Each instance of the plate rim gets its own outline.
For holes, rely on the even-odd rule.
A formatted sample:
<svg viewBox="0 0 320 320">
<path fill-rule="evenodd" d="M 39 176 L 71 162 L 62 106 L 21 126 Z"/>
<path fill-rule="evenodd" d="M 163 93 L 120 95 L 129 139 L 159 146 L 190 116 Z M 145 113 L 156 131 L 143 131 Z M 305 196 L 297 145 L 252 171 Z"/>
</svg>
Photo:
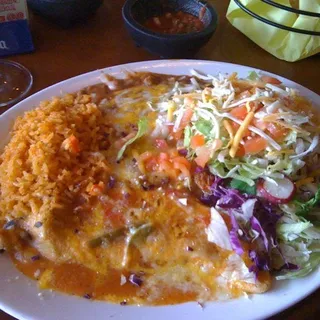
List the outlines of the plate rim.
<svg viewBox="0 0 320 320">
<path fill-rule="evenodd" d="M 21 101 L 14 106 L 3 113 L 0 117 L 0 125 L 8 119 L 17 117 L 17 114 L 21 114 L 28 110 L 34 109 L 37 105 L 33 105 L 32 107 L 28 107 L 28 103 L 34 100 L 42 101 L 42 96 L 47 92 L 49 92 L 65 85 L 74 86 L 87 78 L 92 80 L 95 79 L 99 82 L 99 75 L 102 73 L 121 74 L 126 70 L 138 70 L 142 68 L 152 67 L 156 65 L 157 69 L 173 67 L 183 67 L 186 69 L 196 68 L 197 65 L 201 66 L 210 65 L 214 67 L 215 64 L 223 69 L 224 68 L 244 69 L 254 71 L 262 72 L 267 75 L 274 76 L 300 89 L 303 89 L 305 95 L 312 96 L 312 101 L 316 100 L 320 108 L 320 98 L 319 94 L 289 79 L 261 69 L 249 66 L 224 62 L 205 60 L 173 59 L 171 60 L 153 60 L 128 63 L 112 66 L 87 72 L 51 85 L 35 93 Z M 294 305 L 316 291 L 320 288 L 320 281 L 301 294 L 293 299 L 286 301 L 278 308 L 251 318 L 249 319 L 260 319 L 271 316 L 284 310 L 285 309 Z M 17 308 L 3 302 L 0 294 L 0 308 L 5 312 L 19 319 L 41 319 L 35 318 L 31 315 L 21 313 Z M 95 301 L 94 304 L 111 305 L 105 302 Z M 143 309 L 153 309 L 158 307 L 147 306 L 139 308 Z M 222 303 L 228 304 L 231 301 L 223 302 L 219 301 L 211 304 Z M 68 296 L 64 294 L 56 293 L 61 296 Z M 138 308 L 133 306 L 125 307 L 126 308 Z M 185 304 L 177 306 L 192 304 L 193 302 Z M 157 71 L 148 69 L 145 71 Z M 173 68 L 171 74 L 175 74 Z M 235 299 L 239 301 L 243 299 Z"/>
<path fill-rule="evenodd" d="M 320 95 L 306 87 L 288 78 L 282 76 L 278 74 L 273 73 L 266 70 L 251 66 L 232 63 L 228 62 L 209 60 L 185 59 L 164 59 L 162 60 L 152 60 L 132 62 L 101 68 L 83 73 L 67 79 L 61 81 L 53 84 L 38 91 L 20 101 L 0 115 L 0 119 L 1 119 L 8 114 L 10 114 L 11 110 L 14 110 L 20 107 L 20 105 L 28 102 L 32 99 L 39 96 L 45 91 L 67 83 L 73 81 L 77 81 L 85 77 L 88 77 L 98 72 L 107 72 L 116 68 L 123 69 L 129 69 L 141 66 L 146 65 L 157 63 L 166 64 L 174 62 L 179 65 L 181 63 L 187 63 L 191 64 L 196 63 L 213 64 L 217 63 L 221 65 L 232 66 L 239 68 L 249 68 L 254 71 L 258 71 L 270 75 L 289 81 L 293 84 L 303 88 L 306 91 L 312 95 L 317 95 L 320 100 Z"/>
</svg>

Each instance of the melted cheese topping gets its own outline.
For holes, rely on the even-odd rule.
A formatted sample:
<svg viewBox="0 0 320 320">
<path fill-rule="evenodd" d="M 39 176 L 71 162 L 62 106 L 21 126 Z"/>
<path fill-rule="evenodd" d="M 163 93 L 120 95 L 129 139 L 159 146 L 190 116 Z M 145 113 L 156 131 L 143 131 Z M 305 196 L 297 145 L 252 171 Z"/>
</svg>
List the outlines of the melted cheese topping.
<svg viewBox="0 0 320 320">
<path fill-rule="evenodd" d="M 236 297 L 246 291 L 255 291 L 250 286 L 259 287 L 260 282 L 254 282 L 245 262 L 249 264 L 249 260 L 235 256 L 232 252 L 208 241 L 206 230 L 210 221 L 210 209 L 199 202 L 195 193 L 190 191 L 190 176 L 187 181 L 183 167 L 188 165 L 176 153 L 174 162 L 163 157 L 163 152 L 171 152 L 170 140 L 159 148 L 158 142 L 149 134 L 158 127 L 156 123 L 157 113 L 150 107 L 150 102 L 161 103 L 161 98 L 173 89 L 176 79 L 172 77 L 160 77 L 156 84 L 146 85 L 138 81 L 124 82 L 117 88 L 115 80 L 108 80 L 116 90 L 110 91 L 100 85 L 86 89 L 83 92 L 92 96 L 86 99 L 97 103 L 112 126 L 112 133 L 107 138 L 112 142 L 107 150 L 89 156 L 108 160 L 108 164 L 98 183 L 89 183 L 69 206 L 53 209 L 55 218 L 36 228 L 33 227 L 39 217 L 29 217 L 34 232 L 32 240 L 20 236 L 24 229 L 24 225 L 8 230 L 2 230 L 1 235 L 6 247 L 19 270 L 28 276 L 38 280 L 40 288 L 51 288 L 72 294 L 119 303 L 152 304 L 171 304 L 194 300 L 204 301 L 222 298 Z M 116 160 L 120 145 L 128 141 L 127 137 L 141 117 L 146 117 L 150 125 L 149 133 L 127 148 L 121 161 Z M 82 153 L 80 148 L 74 148 L 72 141 L 68 141 L 69 150 Z M 174 167 L 175 179 L 166 171 L 168 166 Z M 266 275 L 261 281 L 268 287 L 271 279 Z M 171 121 L 173 109 L 169 109 L 167 121 Z M 157 158 L 148 157 L 148 153 L 157 154 Z M 145 73 L 135 78 L 146 79 Z M 164 170 L 154 170 L 160 167 Z"/>
</svg>

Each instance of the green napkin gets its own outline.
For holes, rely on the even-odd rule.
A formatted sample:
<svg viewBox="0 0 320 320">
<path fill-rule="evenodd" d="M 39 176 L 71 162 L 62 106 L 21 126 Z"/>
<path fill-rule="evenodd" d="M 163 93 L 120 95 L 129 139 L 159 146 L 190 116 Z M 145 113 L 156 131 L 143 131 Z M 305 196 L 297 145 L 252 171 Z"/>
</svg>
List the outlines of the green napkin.
<svg viewBox="0 0 320 320">
<path fill-rule="evenodd" d="M 301 34 L 280 29 L 269 25 L 256 19 L 245 12 L 232 0 L 230 3 L 227 14 L 227 18 L 231 24 L 243 33 L 261 47 L 278 58 L 284 60 L 292 62 L 311 56 L 320 52 L 320 36 L 314 36 Z M 247 8 L 263 17 L 280 24 L 283 24 L 290 27 L 315 31 L 320 31 L 320 19 L 316 17 L 312 17 L 300 15 L 277 8 L 262 2 L 261 0 L 240 0 Z M 302 10 L 320 13 L 320 0 L 302 0 L 298 1 L 282 0 L 277 0 L 278 3 L 288 6 L 294 6 Z"/>
</svg>

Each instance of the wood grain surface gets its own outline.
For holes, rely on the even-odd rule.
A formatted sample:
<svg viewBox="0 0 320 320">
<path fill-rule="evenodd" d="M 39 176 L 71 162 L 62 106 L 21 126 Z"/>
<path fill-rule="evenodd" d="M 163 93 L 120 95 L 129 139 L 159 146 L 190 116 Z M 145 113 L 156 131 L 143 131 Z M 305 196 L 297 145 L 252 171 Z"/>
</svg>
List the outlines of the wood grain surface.
<svg viewBox="0 0 320 320">
<path fill-rule="evenodd" d="M 31 71 L 34 77 L 34 84 L 30 94 L 34 93 L 53 84 L 80 74 L 109 66 L 132 62 L 158 59 L 159 57 L 152 55 L 140 48 L 137 48 L 126 32 L 121 16 L 121 10 L 124 0 L 106 0 L 95 16 L 86 22 L 77 25 L 69 29 L 64 29 L 47 21 L 42 17 L 31 14 L 31 29 L 36 49 L 34 53 L 9 57 L 8 59 L 21 63 Z M 225 17 L 229 1 L 225 0 L 211 0 L 219 15 L 219 24 L 217 30 L 208 44 L 200 50 L 195 58 L 228 62 L 256 67 L 275 73 L 299 83 L 320 95 L 320 82 L 318 78 L 320 69 L 320 55 L 314 56 L 296 63 L 289 63 L 278 59 L 269 54 L 256 45 L 229 24 Z M 314 294 L 287 310 L 270 318 L 276 320 L 289 320 L 320 319 L 320 289 Z M 13 318 L 0 311 L 0 320 L 13 320 Z M 1 108 L 0 114 L 7 109 Z"/>
</svg>

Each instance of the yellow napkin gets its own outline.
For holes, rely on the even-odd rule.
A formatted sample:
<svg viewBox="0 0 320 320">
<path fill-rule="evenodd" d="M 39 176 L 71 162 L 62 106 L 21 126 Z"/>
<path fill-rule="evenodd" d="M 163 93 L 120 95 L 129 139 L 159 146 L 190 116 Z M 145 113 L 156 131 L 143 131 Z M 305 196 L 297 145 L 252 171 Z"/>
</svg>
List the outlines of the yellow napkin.
<svg viewBox="0 0 320 320">
<path fill-rule="evenodd" d="M 280 29 L 269 25 L 256 19 L 245 12 L 232 0 L 230 3 L 227 14 L 227 18 L 231 24 L 243 33 L 261 47 L 278 58 L 284 60 L 292 62 L 311 56 L 320 52 L 320 36 L 314 36 L 301 34 Z M 283 24 L 290 27 L 315 31 L 320 31 L 320 19 L 316 17 L 311 17 L 303 15 L 298 15 L 272 6 L 262 2 L 261 0 L 240 0 L 247 8 L 263 17 L 280 24 Z M 320 13 L 320 0 L 277 0 L 278 3 L 288 6 L 292 6 L 301 10 L 310 11 Z"/>
</svg>

